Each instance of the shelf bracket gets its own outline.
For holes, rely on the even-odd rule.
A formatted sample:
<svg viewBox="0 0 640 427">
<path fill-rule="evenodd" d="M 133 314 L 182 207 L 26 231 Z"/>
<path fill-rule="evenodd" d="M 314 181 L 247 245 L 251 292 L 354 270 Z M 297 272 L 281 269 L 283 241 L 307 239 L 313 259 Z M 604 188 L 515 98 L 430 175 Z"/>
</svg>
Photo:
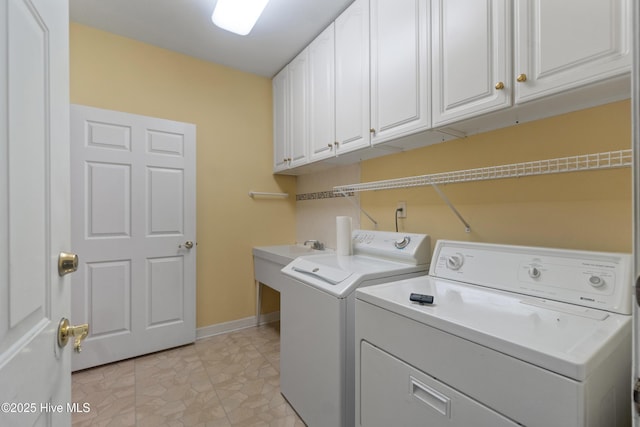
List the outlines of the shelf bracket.
<svg viewBox="0 0 640 427">
<path fill-rule="evenodd" d="M 370 214 L 365 211 L 359 204 L 354 201 L 348 193 L 342 190 L 338 189 L 334 189 L 334 192 L 336 192 L 340 194 L 351 203 L 361 212 L 373 223 L 376 228 L 378 227 L 378 222 L 374 219 L 372 218 Z"/>
<path fill-rule="evenodd" d="M 436 191 L 441 198 L 464 225 L 465 227 L 465 232 L 470 233 L 471 229 L 469 224 L 462 216 L 459 212 L 447 197 L 442 191 L 437 184 L 431 182 L 431 185 Z"/>
</svg>

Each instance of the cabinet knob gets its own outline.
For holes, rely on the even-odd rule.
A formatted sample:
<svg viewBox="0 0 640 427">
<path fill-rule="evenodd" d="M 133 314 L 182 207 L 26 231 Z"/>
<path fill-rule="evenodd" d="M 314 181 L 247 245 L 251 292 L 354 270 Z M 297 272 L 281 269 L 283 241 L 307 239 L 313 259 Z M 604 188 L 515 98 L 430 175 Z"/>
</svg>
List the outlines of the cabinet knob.
<svg viewBox="0 0 640 427">
<path fill-rule="evenodd" d="M 376 133 L 376 130 L 374 128 L 370 128 L 370 133 L 376 134 L 374 133 Z"/>
<path fill-rule="evenodd" d="M 503 82 L 499 82 L 495 85 L 495 89 L 497 90 L 501 90 L 504 89 L 505 86 Z"/>
<path fill-rule="evenodd" d="M 333 148 L 333 144 L 329 143 L 328 146 L 328 147 L 331 151 Z"/>
<path fill-rule="evenodd" d="M 528 79 L 527 78 L 526 74 L 522 73 L 524 74 L 519 74 L 517 77 L 517 82 L 524 82 Z"/>
</svg>

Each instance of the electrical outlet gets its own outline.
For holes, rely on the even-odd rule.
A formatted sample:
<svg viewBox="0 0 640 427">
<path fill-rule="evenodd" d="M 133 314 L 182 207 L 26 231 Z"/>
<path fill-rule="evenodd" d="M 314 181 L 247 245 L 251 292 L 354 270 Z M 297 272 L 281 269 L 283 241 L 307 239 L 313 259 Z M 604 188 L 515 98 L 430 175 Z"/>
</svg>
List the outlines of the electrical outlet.
<svg viewBox="0 0 640 427">
<path fill-rule="evenodd" d="M 398 218 L 406 218 L 407 216 L 407 209 L 406 202 L 404 201 L 399 201 L 397 205 L 397 209 L 401 209 L 401 211 L 397 213 Z"/>
</svg>

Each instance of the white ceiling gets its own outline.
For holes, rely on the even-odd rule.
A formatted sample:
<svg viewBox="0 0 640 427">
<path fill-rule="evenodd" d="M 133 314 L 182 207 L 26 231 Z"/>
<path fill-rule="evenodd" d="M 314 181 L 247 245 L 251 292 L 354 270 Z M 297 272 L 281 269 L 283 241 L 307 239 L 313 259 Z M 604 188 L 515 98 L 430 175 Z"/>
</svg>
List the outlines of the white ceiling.
<svg viewBox="0 0 640 427">
<path fill-rule="evenodd" d="M 270 0 L 260 18 L 250 34 L 246 36 L 239 36 L 221 29 L 212 24 L 211 15 L 217 0 L 70 0 L 70 20 L 79 23 L 195 57 L 266 77 L 272 77 L 311 41 L 354 0 Z"/>
</svg>

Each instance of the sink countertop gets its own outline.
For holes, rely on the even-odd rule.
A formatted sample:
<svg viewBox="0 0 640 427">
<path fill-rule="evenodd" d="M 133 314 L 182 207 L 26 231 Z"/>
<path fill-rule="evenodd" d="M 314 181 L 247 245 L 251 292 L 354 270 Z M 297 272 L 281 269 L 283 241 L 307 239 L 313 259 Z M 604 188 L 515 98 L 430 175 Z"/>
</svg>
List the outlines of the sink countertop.
<svg viewBox="0 0 640 427">
<path fill-rule="evenodd" d="M 333 249 L 315 250 L 308 246 L 304 246 L 300 244 L 296 244 L 294 245 L 281 245 L 269 246 L 253 247 L 253 253 L 254 257 L 261 258 L 278 264 L 284 266 L 288 264 L 296 258 L 300 256 L 318 254 L 332 253 Z"/>
</svg>

